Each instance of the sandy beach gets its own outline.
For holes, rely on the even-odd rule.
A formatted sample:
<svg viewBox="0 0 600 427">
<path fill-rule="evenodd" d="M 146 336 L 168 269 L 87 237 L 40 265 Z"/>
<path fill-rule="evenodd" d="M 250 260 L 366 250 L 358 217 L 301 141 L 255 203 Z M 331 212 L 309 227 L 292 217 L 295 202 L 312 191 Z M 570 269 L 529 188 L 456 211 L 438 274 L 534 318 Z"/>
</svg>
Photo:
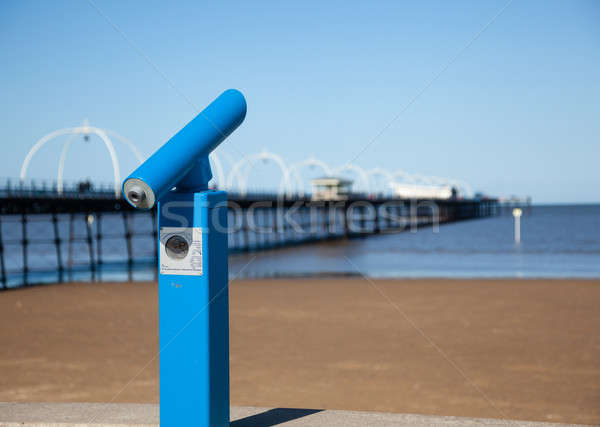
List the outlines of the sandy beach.
<svg viewBox="0 0 600 427">
<path fill-rule="evenodd" d="M 231 402 L 237 405 L 365 410 L 600 424 L 600 280 L 379 280 L 371 282 L 360 278 L 322 279 L 236 280 L 230 286 Z M 158 402 L 158 296 L 156 283 L 104 283 L 39 286 L 0 293 L 0 401 L 109 402 Z"/>
</svg>

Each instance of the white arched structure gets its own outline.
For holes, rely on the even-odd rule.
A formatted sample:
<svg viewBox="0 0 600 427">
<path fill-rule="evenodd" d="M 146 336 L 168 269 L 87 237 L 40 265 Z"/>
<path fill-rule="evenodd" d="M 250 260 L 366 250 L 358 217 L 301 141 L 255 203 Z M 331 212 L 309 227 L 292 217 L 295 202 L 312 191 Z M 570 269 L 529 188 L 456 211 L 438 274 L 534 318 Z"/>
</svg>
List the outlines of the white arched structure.
<svg viewBox="0 0 600 427">
<path fill-rule="evenodd" d="M 114 187 L 116 198 L 120 197 L 120 174 L 118 158 L 111 141 L 104 130 L 85 124 L 79 127 L 67 128 L 56 130 L 46 135 L 36 142 L 27 155 L 22 165 L 20 175 L 21 181 L 25 179 L 28 167 L 34 155 L 48 142 L 60 136 L 67 135 L 86 135 L 95 134 L 102 140 L 108 151 L 110 156 L 113 169 Z M 66 152 L 73 141 L 72 137 L 65 145 L 61 154 L 63 161 L 66 155 Z M 62 191 L 62 176 L 60 186 Z"/>
<path fill-rule="evenodd" d="M 450 180 L 446 178 L 442 177 L 429 175 L 430 176 L 423 177 L 425 178 L 427 183 L 431 185 L 438 186 L 446 186 L 450 185 Z"/>
<path fill-rule="evenodd" d="M 377 167 L 367 171 L 355 164 L 349 163 L 333 169 L 325 162 L 313 156 L 288 167 L 282 157 L 266 150 L 259 153 L 247 156 L 236 162 L 226 151 L 213 152 L 210 156 L 210 161 L 215 174 L 214 179 L 220 188 L 227 189 L 233 189 L 236 184 L 240 192 L 245 195 L 248 189 L 248 177 L 254 166 L 261 161 L 272 161 L 279 167 L 282 176 L 279 184 L 278 191 L 280 195 L 285 193 L 290 195 L 295 185 L 300 195 L 304 195 L 304 187 L 301 175 L 302 167 L 319 167 L 326 176 L 348 172 L 353 172 L 362 183 L 364 192 L 377 192 L 375 177 L 383 177 L 387 183 L 401 182 L 417 186 L 453 186 L 468 198 L 474 193 L 466 181 L 416 174 L 410 174 L 401 170 L 393 172 Z M 66 135 L 70 136 L 67 141 L 63 144 L 58 164 L 57 189 L 60 194 L 63 190 L 63 179 L 64 169 L 67 153 L 78 135 L 82 135 L 87 139 L 92 134 L 96 135 L 101 139 L 109 153 L 113 169 L 115 197 L 120 197 L 120 174 L 118 158 L 109 135 L 116 140 L 121 142 L 129 148 L 141 165 L 144 159 L 138 149 L 131 141 L 112 131 L 100 129 L 89 125 L 86 119 L 82 126 L 56 130 L 44 136 L 36 142 L 27 154 L 21 168 L 20 176 L 21 182 L 25 179 L 29 165 L 33 157 L 45 144 L 54 139 Z M 221 160 L 221 154 L 225 157 L 231 168 L 227 176 Z"/>
<path fill-rule="evenodd" d="M 359 176 L 362 181 L 364 186 L 364 190 L 368 192 L 369 190 L 369 178 L 365 170 L 360 167 L 352 163 L 348 163 L 345 165 L 334 169 L 334 173 L 342 173 L 348 171 L 354 172 Z"/>
<path fill-rule="evenodd" d="M 213 175 L 213 185 L 217 185 L 219 189 L 227 189 L 228 177 L 226 170 L 231 170 L 235 164 L 235 161 L 229 152 L 223 149 L 223 146 L 220 146 L 214 151 L 210 153 L 209 158 Z"/>
<path fill-rule="evenodd" d="M 376 182 L 372 179 L 377 176 L 382 177 L 386 180 L 386 185 L 383 191 L 378 192 L 382 193 L 391 189 L 391 185 L 394 181 L 394 176 L 391 172 L 387 170 L 382 168 L 377 167 L 367 171 L 367 175 L 369 179 L 370 186 L 368 190 L 375 194 L 377 191 L 376 186 Z"/>
<path fill-rule="evenodd" d="M 211 169 L 216 175 L 216 177 L 213 173 L 213 182 L 215 178 L 219 189 L 224 189 L 226 184 L 226 180 L 224 170 L 220 158 L 214 150 L 209 156 L 209 160 L 212 166 Z"/>
<path fill-rule="evenodd" d="M 145 159 L 144 157 L 135 145 L 128 139 L 113 131 L 109 130 L 103 130 L 108 135 L 125 144 L 135 156 L 139 164 L 143 163 Z"/>
<path fill-rule="evenodd" d="M 65 143 L 62 148 L 58 166 L 57 181 L 57 192 L 61 195 L 63 191 L 64 173 L 64 166 L 66 159 L 66 155 L 77 134 L 73 133 Z M 125 144 L 135 156 L 139 164 L 143 163 L 144 159 L 137 147 L 129 140 L 113 131 L 105 130 L 106 135 L 110 135 L 117 140 Z M 86 121 L 84 121 L 83 127 L 90 128 Z M 84 136 L 89 134 L 87 132 Z M 120 182 L 119 187 L 120 189 Z"/>
<path fill-rule="evenodd" d="M 229 151 L 224 149 L 225 148 L 221 145 L 217 147 L 217 149 L 212 153 L 217 153 L 220 159 L 221 158 L 222 158 L 226 161 L 221 163 L 223 166 L 227 166 L 230 170 L 233 167 L 236 162 L 232 155 Z M 224 181 L 224 185 L 226 184 Z"/>
<path fill-rule="evenodd" d="M 401 182 L 414 183 L 415 181 L 414 176 L 402 170 L 398 170 L 393 173 L 394 182 L 395 181 L 399 180 Z"/>
<path fill-rule="evenodd" d="M 63 185 L 64 165 L 66 157 L 67 152 L 74 139 L 79 135 L 76 134 L 71 134 L 68 140 L 64 143 L 62 148 L 58 166 L 57 179 L 57 192 L 62 195 L 63 189 Z"/>
<path fill-rule="evenodd" d="M 282 176 L 278 190 L 279 195 L 283 195 L 286 190 L 288 194 L 290 193 L 289 182 L 289 170 L 283 159 L 278 155 L 265 150 L 260 153 L 244 157 L 239 161 L 235 163 L 229 174 L 228 181 L 228 188 L 232 189 L 236 180 L 240 193 L 244 196 L 247 192 L 247 183 L 249 174 L 255 164 L 260 161 L 272 161 L 279 166 Z"/>
<path fill-rule="evenodd" d="M 413 174 L 412 177 L 415 183 L 422 185 L 428 186 L 432 186 L 436 184 L 436 180 L 428 176 L 420 174 Z"/>
<path fill-rule="evenodd" d="M 304 196 L 304 188 L 302 178 L 300 173 L 303 167 L 317 167 L 321 169 L 325 175 L 329 177 L 333 174 L 331 169 L 328 164 L 314 157 L 310 157 L 300 162 L 293 164 L 289 169 L 289 177 L 291 181 L 292 177 L 295 181 L 297 191 L 300 196 Z M 290 182 L 290 186 L 293 184 Z"/>
</svg>

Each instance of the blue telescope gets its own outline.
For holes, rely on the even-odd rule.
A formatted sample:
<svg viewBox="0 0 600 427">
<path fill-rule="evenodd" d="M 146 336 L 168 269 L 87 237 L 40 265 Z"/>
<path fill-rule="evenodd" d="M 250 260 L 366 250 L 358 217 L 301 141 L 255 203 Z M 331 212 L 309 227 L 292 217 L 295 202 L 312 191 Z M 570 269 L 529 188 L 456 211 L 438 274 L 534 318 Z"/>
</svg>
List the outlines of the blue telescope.
<svg viewBox="0 0 600 427">
<path fill-rule="evenodd" d="M 243 95 L 237 90 L 227 90 L 135 170 L 123 183 L 123 194 L 131 205 L 139 209 L 150 209 L 157 204 L 159 263 L 159 318 L 160 426 L 229 426 L 229 338 L 227 200 L 225 191 L 208 190 L 208 183 L 212 176 L 207 156 L 243 122 L 246 112 L 246 103 Z"/>
<path fill-rule="evenodd" d="M 139 209 L 149 209 L 172 189 L 177 186 L 177 191 L 195 191 L 206 190 L 208 182 L 212 177 L 208 160 L 208 155 L 243 122 L 246 112 L 246 102 L 244 96 L 237 90 L 231 89 L 224 92 L 140 166 L 124 181 L 122 189 L 126 199 L 130 204 Z"/>
</svg>

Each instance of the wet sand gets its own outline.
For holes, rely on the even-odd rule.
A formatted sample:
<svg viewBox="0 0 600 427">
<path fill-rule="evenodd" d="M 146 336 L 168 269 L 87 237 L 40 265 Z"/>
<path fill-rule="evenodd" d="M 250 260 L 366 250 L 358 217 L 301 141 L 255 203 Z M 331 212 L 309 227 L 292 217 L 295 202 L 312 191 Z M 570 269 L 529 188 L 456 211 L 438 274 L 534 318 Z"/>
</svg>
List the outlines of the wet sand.
<svg viewBox="0 0 600 427">
<path fill-rule="evenodd" d="M 377 280 L 372 283 L 360 278 L 338 279 L 291 279 L 234 281 L 230 287 L 231 325 L 231 402 L 237 405 L 365 410 L 600 424 L 600 281 L 558 280 Z M 158 402 L 158 378 L 157 287 L 155 283 L 112 284 L 103 283 L 42 286 L 0 293 L 0 401 L 109 402 Z"/>
</svg>

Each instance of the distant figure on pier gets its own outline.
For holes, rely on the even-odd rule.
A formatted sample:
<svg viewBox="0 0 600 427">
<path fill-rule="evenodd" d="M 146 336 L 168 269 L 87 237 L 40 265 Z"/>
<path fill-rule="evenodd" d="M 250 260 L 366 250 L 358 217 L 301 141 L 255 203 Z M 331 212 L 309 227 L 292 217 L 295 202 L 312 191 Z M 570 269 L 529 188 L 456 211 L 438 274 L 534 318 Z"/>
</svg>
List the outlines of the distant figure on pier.
<svg viewBox="0 0 600 427">
<path fill-rule="evenodd" d="M 456 200 L 458 197 L 458 191 L 456 187 L 452 187 L 451 190 L 451 200 Z"/>
<path fill-rule="evenodd" d="M 93 186 L 90 180 L 88 179 L 84 181 L 80 181 L 78 184 L 78 192 L 81 193 L 87 193 L 91 191 Z"/>
</svg>

